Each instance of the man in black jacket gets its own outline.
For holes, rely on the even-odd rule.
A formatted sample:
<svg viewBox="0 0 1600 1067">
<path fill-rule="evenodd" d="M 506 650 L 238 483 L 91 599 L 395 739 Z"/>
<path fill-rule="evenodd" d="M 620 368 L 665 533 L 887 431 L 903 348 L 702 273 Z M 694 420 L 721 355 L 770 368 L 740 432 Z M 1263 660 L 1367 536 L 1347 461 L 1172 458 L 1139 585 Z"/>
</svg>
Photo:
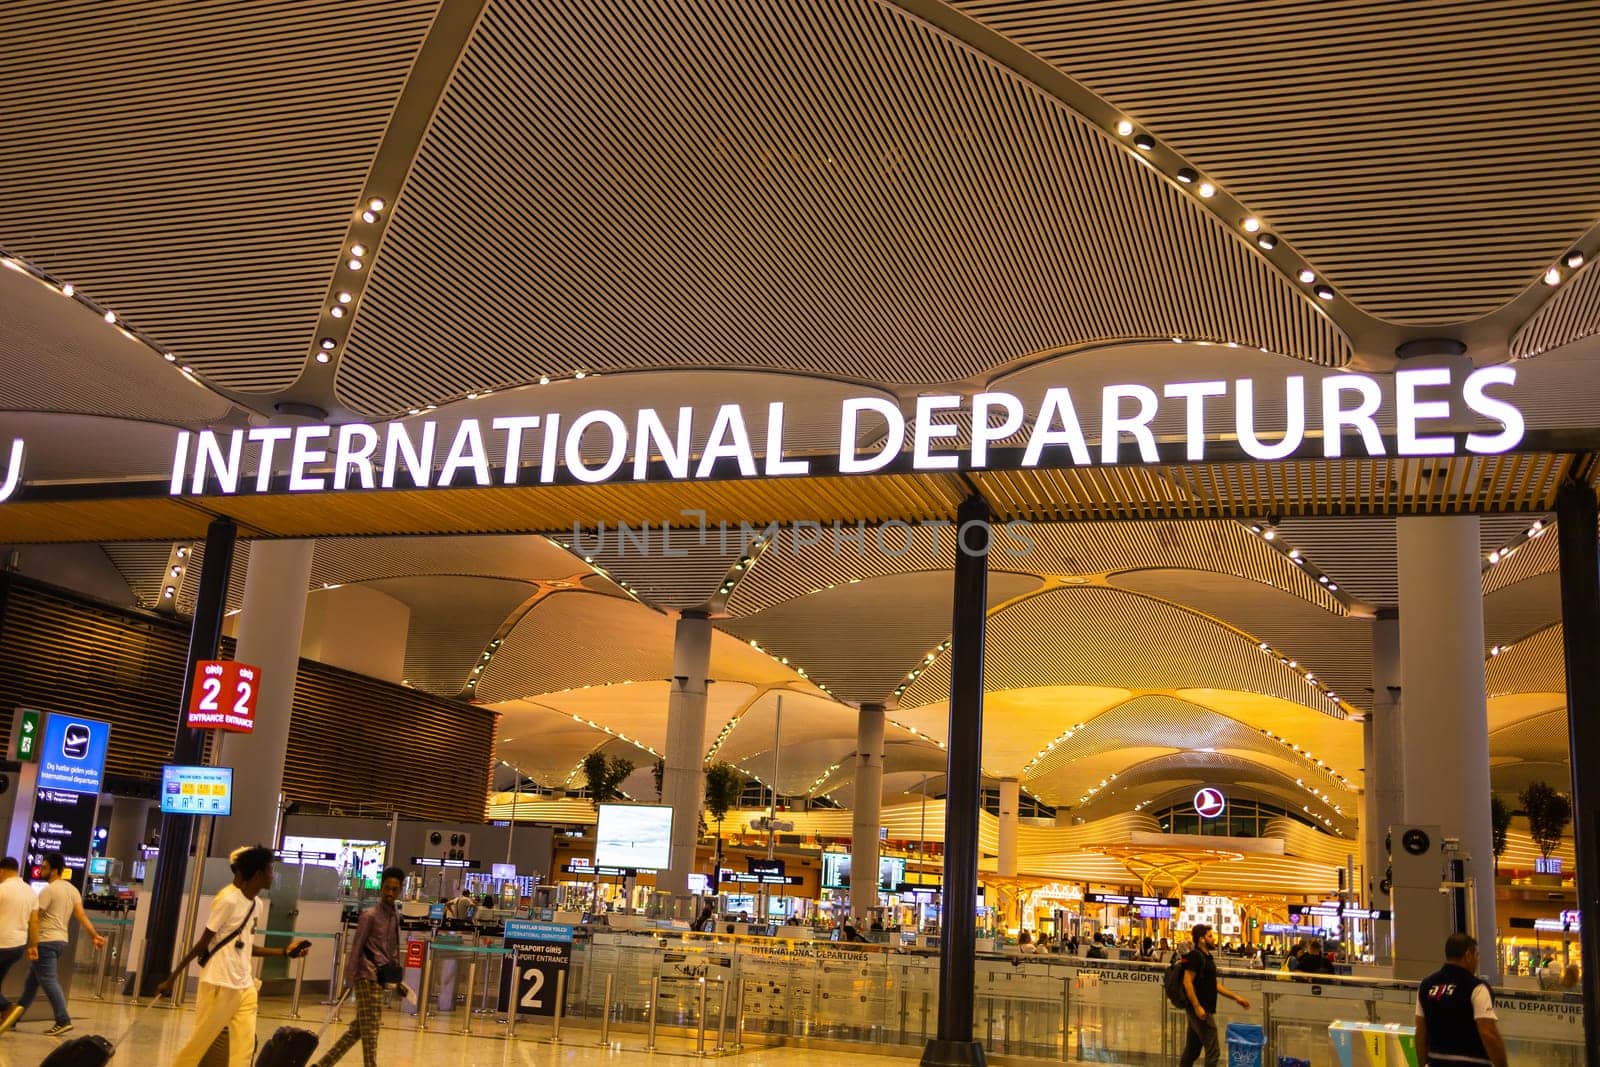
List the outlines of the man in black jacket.
<svg viewBox="0 0 1600 1067">
<path fill-rule="evenodd" d="M 1507 1050 L 1498 1030 L 1491 989 L 1475 975 L 1480 960 L 1476 939 L 1464 933 L 1455 933 L 1445 941 L 1445 966 L 1420 982 L 1416 1011 L 1416 1047 L 1419 1065 L 1439 1067 L 1508 1067 Z"/>
</svg>

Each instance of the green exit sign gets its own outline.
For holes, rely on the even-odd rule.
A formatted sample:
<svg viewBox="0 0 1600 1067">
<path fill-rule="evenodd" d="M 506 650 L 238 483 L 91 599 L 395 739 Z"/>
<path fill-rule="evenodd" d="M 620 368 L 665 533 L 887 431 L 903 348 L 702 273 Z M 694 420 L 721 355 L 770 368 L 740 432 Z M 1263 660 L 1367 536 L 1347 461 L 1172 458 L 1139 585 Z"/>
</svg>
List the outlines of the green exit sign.
<svg viewBox="0 0 1600 1067">
<path fill-rule="evenodd" d="M 19 709 L 13 758 L 19 762 L 35 762 L 37 758 L 40 730 L 41 712 L 33 709 Z"/>
</svg>

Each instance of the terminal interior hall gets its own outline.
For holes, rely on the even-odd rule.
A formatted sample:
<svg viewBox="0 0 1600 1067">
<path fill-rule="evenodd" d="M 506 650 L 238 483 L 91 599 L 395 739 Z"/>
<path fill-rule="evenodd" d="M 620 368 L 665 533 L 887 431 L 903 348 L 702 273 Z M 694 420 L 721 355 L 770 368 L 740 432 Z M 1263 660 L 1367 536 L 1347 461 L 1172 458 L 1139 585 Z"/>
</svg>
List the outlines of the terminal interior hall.
<svg viewBox="0 0 1600 1067">
<path fill-rule="evenodd" d="M 1202 1031 L 1180 977 L 1209 953 L 1226 990 L 1210 1029 L 1229 1065 L 1390 1067 L 1448 1049 L 1417 993 L 1468 934 L 1498 1036 L 1482 1064 L 1600 1064 L 1600 181 L 1596 174 L 1600 10 L 1575 4 L 772 0 L 756 4 L 517 0 L 287 0 L 274 6 L 20 0 L 0 14 L 0 509 L 0 824 L 20 878 L 47 904 L 65 879 L 85 905 L 63 934 L 15 925 L 0 869 L 0 1003 L 0 1067 L 32 1065 L 90 1033 L 147 1062 L 181 1062 L 216 998 L 215 969 L 183 955 L 247 880 L 238 849 L 270 849 L 272 882 L 254 901 L 253 1014 L 221 1029 L 204 1062 L 246 1067 L 281 1026 L 320 1032 L 319 1057 L 353 1024 L 390 1064 L 745 1062 L 1190 1065 Z M 362 955 L 394 909 L 395 959 Z M 38 944 L 65 937 L 41 998 Z"/>
</svg>

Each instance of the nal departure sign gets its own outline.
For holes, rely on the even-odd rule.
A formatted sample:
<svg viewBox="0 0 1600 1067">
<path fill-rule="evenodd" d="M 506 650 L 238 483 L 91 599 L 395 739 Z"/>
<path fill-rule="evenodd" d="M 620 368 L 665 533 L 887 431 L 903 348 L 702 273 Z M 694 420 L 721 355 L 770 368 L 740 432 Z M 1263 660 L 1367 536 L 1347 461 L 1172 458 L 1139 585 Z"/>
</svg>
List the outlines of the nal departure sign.
<svg viewBox="0 0 1600 1067">
<path fill-rule="evenodd" d="M 202 661 L 197 664 L 187 722 L 189 729 L 219 729 L 232 732 L 249 733 L 253 731 L 255 710 L 259 691 L 259 668 L 233 661 Z"/>
</svg>

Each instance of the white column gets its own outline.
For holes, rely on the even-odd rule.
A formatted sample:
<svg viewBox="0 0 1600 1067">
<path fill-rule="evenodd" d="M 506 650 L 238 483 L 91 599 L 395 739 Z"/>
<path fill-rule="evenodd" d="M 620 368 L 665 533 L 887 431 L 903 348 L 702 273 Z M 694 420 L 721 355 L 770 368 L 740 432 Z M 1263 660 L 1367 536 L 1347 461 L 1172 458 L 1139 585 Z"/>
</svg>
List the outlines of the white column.
<svg viewBox="0 0 1600 1067">
<path fill-rule="evenodd" d="M 688 876 L 694 867 L 698 838 L 698 826 L 705 793 L 705 732 L 712 627 L 706 614 L 686 612 L 676 624 L 671 687 L 668 706 L 668 728 L 662 798 L 673 810 L 670 869 L 658 874 L 658 887 L 672 893 L 687 894 Z"/>
<path fill-rule="evenodd" d="M 1373 702 L 1363 727 L 1365 759 L 1362 815 L 1363 861 L 1367 867 L 1368 907 L 1390 909 L 1391 895 L 1383 886 L 1387 864 L 1386 838 L 1390 827 L 1403 823 L 1403 741 L 1401 701 L 1400 624 L 1394 612 L 1380 615 L 1372 624 L 1373 680 Z M 1379 924 L 1377 949 L 1379 962 L 1386 962 L 1389 956 L 1389 924 Z"/>
<path fill-rule="evenodd" d="M 1465 873 L 1476 882 L 1476 932 L 1485 966 L 1492 973 L 1496 968 L 1496 930 L 1490 810 L 1490 782 L 1479 520 L 1470 517 L 1411 517 L 1398 519 L 1398 570 L 1401 605 L 1400 656 L 1404 711 L 1402 716 L 1403 816 L 1408 825 L 1440 827 L 1441 838 L 1458 838 L 1461 850 L 1470 856 Z M 1397 956 L 1403 954 L 1398 939 L 1405 937 L 1407 918 L 1396 916 Z M 1439 896 L 1438 907 L 1447 907 L 1447 897 Z"/>
<path fill-rule="evenodd" d="M 249 558 L 244 599 L 238 624 L 236 660 L 259 667 L 261 675 L 254 732 L 247 734 L 227 734 L 222 741 L 219 763 L 234 768 L 233 816 L 218 820 L 212 836 L 211 854 L 224 856 L 243 843 L 273 845 L 294 697 L 314 540 L 253 542 Z"/>
<path fill-rule="evenodd" d="M 153 801 L 127 797 L 112 797 L 111 812 L 107 833 L 106 852 L 107 857 L 121 861 L 124 879 L 131 878 L 131 863 L 140 858 L 139 850 L 150 811 L 155 806 Z"/>
<path fill-rule="evenodd" d="M 884 736 L 886 714 L 882 705 L 861 706 L 858 718 L 858 736 L 854 796 L 850 902 L 852 916 L 866 919 L 878 903 Z"/>
<path fill-rule="evenodd" d="M 1018 822 L 1020 795 L 1020 782 L 1016 779 L 1009 778 L 1000 780 L 998 831 L 998 875 L 1003 878 L 1016 878 L 1018 871 Z"/>
</svg>

